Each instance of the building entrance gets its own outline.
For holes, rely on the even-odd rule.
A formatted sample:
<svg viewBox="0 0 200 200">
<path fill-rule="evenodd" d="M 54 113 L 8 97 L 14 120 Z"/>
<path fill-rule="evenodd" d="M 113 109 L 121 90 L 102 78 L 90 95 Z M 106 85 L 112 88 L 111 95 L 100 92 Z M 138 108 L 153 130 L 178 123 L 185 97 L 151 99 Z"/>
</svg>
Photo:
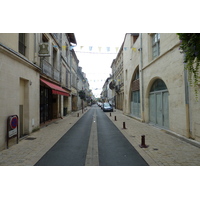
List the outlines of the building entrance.
<svg viewBox="0 0 200 200">
<path fill-rule="evenodd" d="M 51 89 L 48 88 L 43 86 L 40 86 L 40 123 L 44 123 L 49 120 L 52 120 L 53 118 L 53 113 L 52 108 L 53 100 L 52 93 Z"/>
<path fill-rule="evenodd" d="M 168 92 L 167 88 L 165 84 L 161 79 L 157 79 L 152 86 L 150 93 L 149 100 L 149 105 L 150 123 L 152 123 L 157 125 L 160 127 L 169 128 L 169 118 L 168 99 Z"/>
</svg>

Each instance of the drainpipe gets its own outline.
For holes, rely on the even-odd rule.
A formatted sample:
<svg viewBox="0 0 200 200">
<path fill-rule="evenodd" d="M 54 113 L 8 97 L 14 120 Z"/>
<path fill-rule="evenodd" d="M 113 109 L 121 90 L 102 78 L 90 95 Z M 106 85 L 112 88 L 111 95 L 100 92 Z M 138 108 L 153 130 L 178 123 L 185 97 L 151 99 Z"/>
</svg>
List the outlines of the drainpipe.
<svg viewBox="0 0 200 200">
<path fill-rule="evenodd" d="M 61 47 L 59 59 L 60 59 L 59 64 L 60 62 L 60 82 L 61 88 L 63 84 L 62 83 L 62 33 L 60 33 L 60 41 Z M 63 116 L 63 108 L 64 110 L 63 106 L 64 108 L 63 104 L 64 100 L 64 96 L 62 95 L 60 95 L 60 117 L 62 120 Z"/>
<path fill-rule="evenodd" d="M 70 60 L 69 64 L 70 62 L 70 90 L 72 86 L 72 55 L 71 51 L 69 51 L 70 53 L 69 52 L 70 57 L 69 55 Z"/>
<path fill-rule="evenodd" d="M 185 70 L 186 65 L 184 62 L 184 74 L 185 90 L 185 98 L 186 114 L 186 136 L 187 138 L 191 138 L 191 126 L 190 122 L 191 124 L 190 119 L 190 108 L 189 104 L 190 106 L 189 91 L 188 75 L 188 73 L 186 69 Z M 185 58 L 185 55 L 184 56 Z"/>
<path fill-rule="evenodd" d="M 142 33 L 140 33 L 140 48 L 138 49 L 140 52 L 140 72 L 141 80 L 140 84 L 141 82 L 140 90 L 141 88 L 141 93 L 139 94 L 142 94 L 142 99 L 141 97 L 142 101 L 142 109 L 141 116 L 142 122 L 146 121 L 144 119 L 144 86 L 143 71 L 143 54 L 142 50 L 143 52 L 142 45 Z"/>
<path fill-rule="evenodd" d="M 62 33 L 60 33 L 60 42 L 61 46 L 60 55 L 60 82 L 62 86 Z"/>
<path fill-rule="evenodd" d="M 70 101 L 71 113 L 73 109 L 72 108 L 72 91 L 73 93 L 72 88 L 72 65 L 71 67 L 72 64 L 72 60 L 71 62 L 72 58 L 72 56 L 71 58 L 72 54 L 70 50 L 69 51 L 69 58 L 70 72 L 70 83 L 69 81 L 70 85 L 69 87 L 71 91 L 70 99 L 69 103 Z"/>
<path fill-rule="evenodd" d="M 33 61 L 35 65 L 36 63 L 36 33 L 34 33 L 34 61 Z"/>
</svg>

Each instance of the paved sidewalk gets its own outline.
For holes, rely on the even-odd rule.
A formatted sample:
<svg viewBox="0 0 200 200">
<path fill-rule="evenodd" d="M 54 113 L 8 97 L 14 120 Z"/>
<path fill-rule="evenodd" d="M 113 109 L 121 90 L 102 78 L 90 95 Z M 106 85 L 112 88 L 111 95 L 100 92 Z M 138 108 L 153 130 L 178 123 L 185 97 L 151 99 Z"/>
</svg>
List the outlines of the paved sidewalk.
<svg viewBox="0 0 200 200">
<path fill-rule="evenodd" d="M 130 117 L 126 116 L 119 110 L 115 110 L 111 113 L 111 117 L 109 113 L 105 113 L 109 118 L 118 128 L 146 161 L 150 166 L 200 166 L 200 143 L 194 141 L 194 145 L 188 142 L 193 142 L 193 141 L 173 136 L 160 129 L 145 123 L 142 123 Z M 28 137 L 30 140 L 25 139 L 20 141 L 19 144 L 14 145 L 9 148 L 4 150 L 0 152 L 0 166 L 33 166 L 55 143 L 78 121 L 85 113 L 82 114 L 82 110 L 71 114 L 50 124 L 46 127 L 42 128 L 38 131 L 33 133 Z M 141 143 L 141 135 L 145 135 L 145 143 L 150 146 L 147 148 L 140 148 L 139 146 Z M 123 129 L 123 123 L 124 121 L 127 129 Z M 114 120 L 116 115 L 117 122 Z M 77 117 L 77 113 L 79 113 L 79 117 Z"/>
<path fill-rule="evenodd" d="M 171 133 L 148 124 L 140 122 L 128 116 L 123 115 L 122 111 L 114 110 L 114 112 L 110 114 L 111 113 L 106 113 L 107 115 L 124 135 L 134 147 L 146 161 L 150 166 L 200 166 L 200 143 L 180 136 L 175 133 Z M 139 146 L 141 143 L 141 136 L 145 134 L 145 144 L 150 146 L 147 148 L 140 148 Z M 128 129 L 123 129 L 123 122 L 125 122 L 125 127 Z M 115 122 L 115 115 L 117 120 Z"/>
<path fill-rule="evenodd" d="M 86 110 L 82 115 L 82 111 L 78 111 L 68 115 L 62 119 L 59 119 L 42 128 L 38 131 L 33 133 L 26 138 L 28 139 L 24 139 L 20 141 L 19 142 L 19 143 L 12 146 L 7 149 L 0 151 L 0 166 L 32 166 L 52 147 L 70 128 L 88 111 Z M 77 117 L 78 112 L 79 113 L 79 117 Z"/>
</svg>

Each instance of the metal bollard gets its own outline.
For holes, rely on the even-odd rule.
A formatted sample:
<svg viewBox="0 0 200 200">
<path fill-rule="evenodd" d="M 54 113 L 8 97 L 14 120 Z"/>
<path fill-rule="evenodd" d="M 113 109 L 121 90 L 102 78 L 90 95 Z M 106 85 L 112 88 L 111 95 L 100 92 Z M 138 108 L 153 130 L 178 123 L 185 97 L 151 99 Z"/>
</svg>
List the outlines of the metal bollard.
<svg viewBox="0 0 200 200">
<path fill-rule="evenodd" d="M 111 117 L 111 112 L 110 115 Z"/>
<path fill-rule="evenodd" d="M 114 119 L 116 122 L 117 120 L 116 115 Z"/>
<path fill-rule="evenodd" d="M 142 135 L 141 138 L 141 145 L 138 145 L 142 148 L 146 148 L 150 146 L 148 145 L 146 145 L 145 142 L 145 135 Z"/>
<path fill-rule="evenodd" d="M 123 129 L 126 129 L 125 122 L 123 122 Z"/>
<path fill-rule="evenodd" d="M 77 113 L 77 117 L 79 117 L 79 113 Z"/>
</svg>

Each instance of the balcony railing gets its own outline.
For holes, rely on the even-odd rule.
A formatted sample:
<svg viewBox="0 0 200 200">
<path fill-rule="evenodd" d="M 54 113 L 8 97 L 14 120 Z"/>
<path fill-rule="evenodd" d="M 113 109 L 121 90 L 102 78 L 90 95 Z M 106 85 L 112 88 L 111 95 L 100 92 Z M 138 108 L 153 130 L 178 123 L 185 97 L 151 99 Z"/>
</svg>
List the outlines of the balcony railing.
<svg viewBox="0 0 200 200">
<path fill-rule="evenodd" d="M 51 69 L 53 69 L 52 65 L 45 60 L 43 60 L 42 67 L 43 73 L 52 78 L 53 78 L 53 70 Z"/>
<path fill-rule="evenodd" d="M 58 81 L 59 83 L 60 81 L 60 71 L 59 71 L 56 69 L 54 69 L 54 79 Z"/>
<path fill-rule="evenodd" d="M 43 60 L 43 64 L 42 67 L 43 73 L 59 82 L 60 82 L 60 71 L 54 68 L 53 67 L 52 65 L 45 60 Z"/>
</svg>

